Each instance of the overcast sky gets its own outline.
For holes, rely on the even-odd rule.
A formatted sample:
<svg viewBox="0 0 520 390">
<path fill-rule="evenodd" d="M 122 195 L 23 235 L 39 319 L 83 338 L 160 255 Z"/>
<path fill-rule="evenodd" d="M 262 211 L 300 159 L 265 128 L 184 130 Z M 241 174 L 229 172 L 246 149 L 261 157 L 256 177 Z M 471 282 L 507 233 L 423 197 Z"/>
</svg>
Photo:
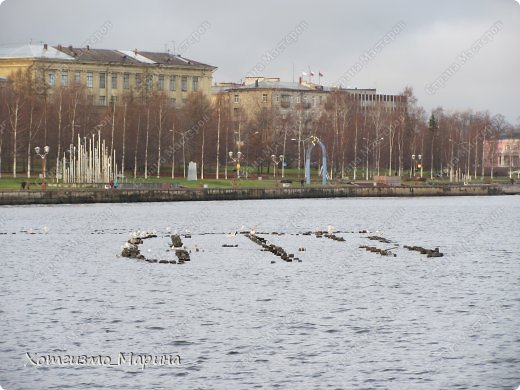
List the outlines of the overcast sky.
<svg viewBox="0 0 520 390">
<path fill-rule="evenodd" d="M 520 5 L 514 0 L 364 0 L 348 1 L 266 0 L 258 2 L 243 0 L 196 1 L 146 0 L 5 0 L 0 6 L 0 44 L 39 42 L 79 46 L 89 42 L 92 47 L 157 51 L 174 50 L 189 58 L 217 66 L 213 81 L 239 81 L 247 74 L 274 76 L 290 81 L 309 69 L 323 73 L 322 84 L 364 88 L 377 88 L 379 93 L 397 94 L 406 86 L 412 86 L 420 104 L 429 109 L 439 106 L 454 110 L 489 110 L 494 114 L 502 112 L 511 123 L 520 124 Z M 316 75 L 312 81 L 319 82 Z"/>
</svg>

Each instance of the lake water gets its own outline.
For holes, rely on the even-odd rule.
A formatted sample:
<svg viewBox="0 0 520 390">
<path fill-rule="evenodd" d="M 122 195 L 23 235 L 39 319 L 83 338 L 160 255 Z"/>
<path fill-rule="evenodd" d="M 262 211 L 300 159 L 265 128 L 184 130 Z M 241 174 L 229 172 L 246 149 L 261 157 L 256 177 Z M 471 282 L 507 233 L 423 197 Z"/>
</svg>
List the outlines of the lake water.
<svg viewBox="0 0 520 390">
<path fill-rule="evenodd" d="M 515 389 L 520 385 L 520 196 L 498 197 L 302 199 L 294 200 L 0 207 L 0 363 L 0 385 L 5 389 L 81 388 L 146 389 L 177 388 L 196 389 L 266 388 Z M 192 237 L 182 239 L 191 252 L 191 261 L 181 265 L 148 263 L 118 256 L 131 231 L 156 230 L 159 237 L 147 240 L 140 247 L 147 258 L 171 258 L 173 252 L 167 252 L 170 232 L 190 229 Z M 180 357 L 180 364 L 141 366 L 129 364 L 81 366 L 34 364 L 26 354 L 33 358 L 64 355 L 111 356 L 113 361 L 130 352 L 158 356 L 169 354 Z M 225 233 L 251 229 L 303 260 L 286 263 L 240 234 L 235 236 Z M 440 249 L 446 256 L 435 259 L 403 248 L 405 244 Z M 329 224 L 345 242 L 300 233 L 327 229 Z M 392 249 L 397 257 L 385 257 L 359 248 L 360 244 Z M 392 241 L 388 243 L 367 240 L 366 229 Z"/>
</svg>

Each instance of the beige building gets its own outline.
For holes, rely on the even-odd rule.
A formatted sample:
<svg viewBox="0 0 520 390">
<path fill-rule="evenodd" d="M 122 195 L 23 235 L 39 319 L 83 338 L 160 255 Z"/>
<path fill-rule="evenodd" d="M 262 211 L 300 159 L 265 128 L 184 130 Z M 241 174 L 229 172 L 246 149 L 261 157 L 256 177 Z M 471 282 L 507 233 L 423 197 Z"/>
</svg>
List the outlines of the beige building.
<svg viewBox="0 0 520 390">
<path fill-rule="evenodd" d="M 300 78 L 298 82 L 284 82 L 277 78 L 255 77 L 246 77 L 243 83 L 217 83 L 212 87 L 213 98 L 224 95 L 230 103 L 234 118 L 243 109 L 250 113 L 257 112 L 261 109 L 267 109 L 278 108 L 282 116 L 295 111 L 304 112 L 310 116 L 317 116 L 324 110 L 327 98 L 332 92 L 337 91 L 348 93 L 354 96 L 359 102 L 360 107 L 369 107 L 378 105 L 388 111 L 393 111 L 406 106 L 406 97 L 399 95 L 386 95 L 376 93 L 376 89 L 343 89 L 331 88 L 307 82 Z"/>
<path fill-rule="evenodd" d="M 102 106 L 128 93 L 140 94 L 152 91 L 164 93 L 172 103 L 182 103 L 190 92 L 199 91 L 210 95 L 213 73 L 217 67 L 194 61 L 174 54 L 131 50 L 116 50 L 69 47 L 31 44 L 20 46 L 0 47 L 0 77 L 8 77 L 19 70 L 29 69 L 37 83 L 40 92 L 51 91 L 57 87 L 68 87 L 74 85 L 85 85 L 88 95 L 94 104 Z"/>
</svg>

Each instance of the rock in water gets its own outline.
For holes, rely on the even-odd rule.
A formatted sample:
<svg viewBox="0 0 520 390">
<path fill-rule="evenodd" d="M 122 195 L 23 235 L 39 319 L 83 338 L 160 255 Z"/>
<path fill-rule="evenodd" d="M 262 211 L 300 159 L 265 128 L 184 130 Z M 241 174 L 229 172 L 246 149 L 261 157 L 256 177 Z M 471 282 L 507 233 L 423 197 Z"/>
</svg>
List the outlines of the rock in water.
<svg viewBox="0 0 520 390">
<path fill-rule="evenodd" d="M 176 255 L 180 262 L 181 261 L 190 261 L 190 257 L 188 251 L 187 251 L 183 249 L 180 249 L 175 251 Z"/>
<path fill-rule="evenodd" d="M 183 244 L 180 235 L 176 234 L 172 235 L 171 236 L 172 246 L 178 248 L 183 246 Z"/>
</svg>

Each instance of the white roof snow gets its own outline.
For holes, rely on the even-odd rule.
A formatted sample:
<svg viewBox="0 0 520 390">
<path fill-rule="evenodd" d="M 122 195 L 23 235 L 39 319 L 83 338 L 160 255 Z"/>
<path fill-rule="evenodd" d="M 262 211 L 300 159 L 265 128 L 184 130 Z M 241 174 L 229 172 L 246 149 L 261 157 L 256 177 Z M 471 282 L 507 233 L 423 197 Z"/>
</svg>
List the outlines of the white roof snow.
<svg viewBox="0 0 520 390">
<path fill-rule="evenodd" d="M 123 54 L 140 62 L 150 64 L 156 64 L 156 62 L 151 60 L 148 58 L 141 55 L 137 52 L 130 50 L 116 50 L 119 52 Z"/>
<path fill-rule="evenodd" d="M 4 45 L 0 46 L 0 58 L 42 58 L 51 59 L 70 60 L 74 60 L 74 58 L 56 49 L 49 45 L 45 48 L 44 44 L 27 44 L 25 45 Z"/>
</svg>

